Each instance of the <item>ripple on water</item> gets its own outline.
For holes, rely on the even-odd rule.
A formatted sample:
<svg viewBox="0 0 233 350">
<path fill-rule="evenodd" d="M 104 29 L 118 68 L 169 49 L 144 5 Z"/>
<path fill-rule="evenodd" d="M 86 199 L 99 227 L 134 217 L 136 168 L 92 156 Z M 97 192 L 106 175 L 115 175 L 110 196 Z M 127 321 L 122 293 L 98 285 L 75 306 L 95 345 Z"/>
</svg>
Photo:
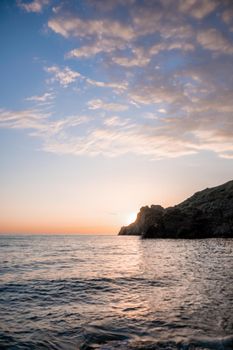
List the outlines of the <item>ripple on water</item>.
<svg viewBox="0 0 233 350">
<path fill-rule="evenodd" d="M 135 237 L 77 237 L 33 237 L 0 237 L 0 331 L 0 349 L 103 349 L 113 349 L 198 350 L 202 349 L 233 350 L 233 314 L 233 264 L 232 260 L 233 240 L 204 240 L 194 241 L 170 240 L 142 241 Z"/>
</svg>

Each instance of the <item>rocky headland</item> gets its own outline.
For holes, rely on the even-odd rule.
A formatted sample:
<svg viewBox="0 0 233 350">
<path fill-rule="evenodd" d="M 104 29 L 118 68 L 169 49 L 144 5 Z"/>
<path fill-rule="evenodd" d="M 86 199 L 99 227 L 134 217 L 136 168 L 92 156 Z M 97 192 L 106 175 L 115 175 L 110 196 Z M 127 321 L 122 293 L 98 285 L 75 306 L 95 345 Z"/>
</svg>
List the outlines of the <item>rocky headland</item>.
<svg viewBox="0 0 233 350">
<path fill-rule="evenodd" d="M 138 214 L 135 222 L 127 226 L 123 226 L 118 235 L 139 235 L 143 238 L 180 238 L 184 239 L 205 238 L 233 238 L 233 180 L 222 185 L 197 192 L 192 196 L 181 203 L 172 207 L 164 208 L 159 205 L 146 206 L 141 208 Z"/>
</svg>

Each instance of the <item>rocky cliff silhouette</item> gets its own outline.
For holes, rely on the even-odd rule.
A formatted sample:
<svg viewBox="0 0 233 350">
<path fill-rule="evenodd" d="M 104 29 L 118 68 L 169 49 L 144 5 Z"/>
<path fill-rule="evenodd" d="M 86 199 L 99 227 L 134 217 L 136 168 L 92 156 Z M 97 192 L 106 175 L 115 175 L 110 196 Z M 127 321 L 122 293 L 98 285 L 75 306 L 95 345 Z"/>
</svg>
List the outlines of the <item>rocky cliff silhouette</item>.
<svg viewBox="0 0 233 350">
<path fill-rule="evenodd" d="M 135 222 L 127 226 L 123 226 L 118 235 L 139 235 L 143 238 L 187 238 L 191 239 L 196 238 L 233 238 L 233 180 L 222 185 L 197 192 L 192 196 L 181 203 L 172 207 L 166 209 L 159 205 L 146 206 L 141 208 L 138 214 Z"/>
</svg>

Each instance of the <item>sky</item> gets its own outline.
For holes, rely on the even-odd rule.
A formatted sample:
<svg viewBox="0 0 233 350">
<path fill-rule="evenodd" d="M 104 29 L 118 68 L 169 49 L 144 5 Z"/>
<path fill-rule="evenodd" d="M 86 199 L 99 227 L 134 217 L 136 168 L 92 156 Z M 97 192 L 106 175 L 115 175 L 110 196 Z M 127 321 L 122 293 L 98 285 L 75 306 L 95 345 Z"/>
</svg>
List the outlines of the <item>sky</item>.
<svg viewBox="0 0 233 350">
<path fill-rule="evenodd" d="M 143 205 L 160 204 L 166 207 L 180 202 L 196 191 L 221 184 L 233 179 L 233 2 L 229 0 L 64 0 L 0 0 L 0 41 L 1 45 L 0 64 L 0 233 L 84 233 L 117 234 L 121 226 L 129 223 Z"/>
</svg>

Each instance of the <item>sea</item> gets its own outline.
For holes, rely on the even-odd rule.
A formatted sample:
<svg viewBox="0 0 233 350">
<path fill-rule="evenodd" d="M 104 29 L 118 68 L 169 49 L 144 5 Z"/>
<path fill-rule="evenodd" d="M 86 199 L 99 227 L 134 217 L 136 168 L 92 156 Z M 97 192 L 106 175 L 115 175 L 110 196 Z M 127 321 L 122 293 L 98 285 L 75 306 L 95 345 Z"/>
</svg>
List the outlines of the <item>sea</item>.
<svg viewBox="0 0 233 350">
<path fill-rule="evenodd" d="M 132 350 L 233 350 L 233 239 L 177 240 L 142 240 L 138 237 L 122 236 L 58 235 L 2 236 L 0 238 L 0 349 L 18 350 L 31 349 L 111 350 L 115 349 Z"/>
</svg>

